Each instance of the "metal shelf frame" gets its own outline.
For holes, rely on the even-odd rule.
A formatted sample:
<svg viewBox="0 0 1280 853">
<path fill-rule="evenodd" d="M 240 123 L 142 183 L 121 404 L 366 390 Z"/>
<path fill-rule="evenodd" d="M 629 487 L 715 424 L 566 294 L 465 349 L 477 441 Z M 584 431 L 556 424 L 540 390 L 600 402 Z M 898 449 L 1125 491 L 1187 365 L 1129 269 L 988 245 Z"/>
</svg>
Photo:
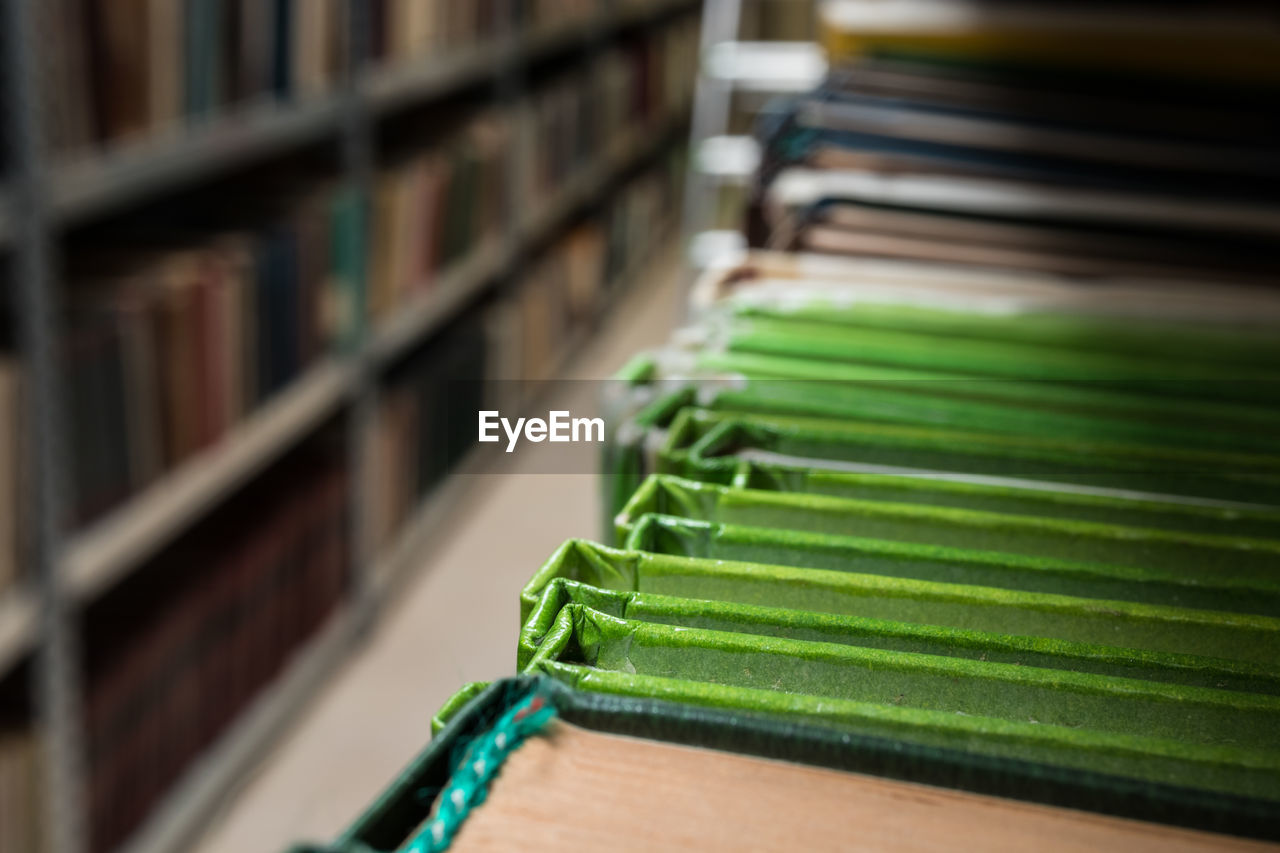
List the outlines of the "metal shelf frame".
<svg viewBox="0 0 1280 853">
<path fill-rule="evenodd" d="M 686 255 L 686 286 L 691 289 L 699 273 L 707 267 L 736 261 L 747 245 L 739 230 L 715 229 L 716 196 L 725 185 L 748 186 L 762 152 L 750 136 L 728 136 L 736 98 L 751 94 L 757 101 L 775 95 L 809 90 L 819 83 L 828 69 L 822 48 L 811 42 L 739 41 L 744 3 L 752 0 L 716 0 L 703 5 L 699 65 L 689 146 L 692 166 L 686 180 L 681 241 Z M 815 14 L 811 0 L 793 0 L 797 14 Z"/>
<path fill-rule="evenodd" d="M 82 729 L 80 615 L 84 606 L 202 518 L 277 458 L 334 416 L 345 414 L 348 462 L 352 473 L 352 574 L 347 601 L 279 677 L 179 782 L 125 846 L 129 853 L 169 853 L 183 848 L 292 717 L 366 633 L 386 598 L 387 574 L 404 577 L 405 546 L 437 530 L 447 496 L 466 486 L 468 477 L 452 475 L 405 526 L 396 555 L 373 553 L 364 508 L 372 485 L 365 450 L 373 429 L 382 372 L 410 349 L 439 331 L 475 298 L 518 274 L 532 252 L 633 168 L 681 140 L 687 121 L 678 114 L 606 151 L 533 211 L 512 203 L 498 235 L 437 277 L 422 294 L 344 351 L 314 364 L 211 447 L 184 462 L 85 530 L 70 530 L 68 519 L 64 389 L 59 378 L 59 259 L 66 229 L 105 218 L 128 207 L 200 186 L 301 146 L 332 139 L 340 147 L 345 182 L 372 197 L 376 125 L 388 113 L 474 87 L 495 104 L 523 104 L 531 65 L 559 56 L 595 55 L 626 31 L 697 9 L 701 0 L 597 0 L 600 13 L 590 19 L 518 35 L 511 26 L 492 41 L 417 65 L 383 68 L 367 63 L 368 25 L 364 0 L 344 0 L 355 51 L 336 93 L 294 105 L 254 103 L 200 126 L 188 127 L 72 163 L 50 163 L 42 135 L 40 61 L 39 0 L 0 0 L 0 58 L 8 91 L 4 131 L 13 169 L 0 190 L 0 257 L 7 257 L 14 281 L 18 347 L 27 383 L 26 428 L 32 450 L 27 496 L 34 532 L 23 560 L 28 582 L 0 597 L 0 677 L 29 657 L 36 722 L 46 749 L 45 807 L 52 853 L 85 853 L 89 843 L 82 802 L 87 790 Z M 516 176 L 518 146 L 511 145 L 508 172 Z M 514 21 L 514 0 L 504 0 L 505 20 Z"/>
</svg>

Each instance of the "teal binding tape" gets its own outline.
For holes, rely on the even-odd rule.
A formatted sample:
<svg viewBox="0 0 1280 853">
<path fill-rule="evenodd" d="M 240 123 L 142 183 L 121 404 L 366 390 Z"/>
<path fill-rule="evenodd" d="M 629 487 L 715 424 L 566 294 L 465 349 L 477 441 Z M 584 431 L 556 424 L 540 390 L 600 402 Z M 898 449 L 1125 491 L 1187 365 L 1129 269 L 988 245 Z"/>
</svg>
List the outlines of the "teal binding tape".
<svg viewBox="0 0 1280 853">
<path fill-rule="evenodd" d="M 506 759 L 526 738 L 542 729 L 556 714 L 556 708 L 542 691 L 534 691 L 507 709 L 495 725 L 472 742 L 440 795 L 436 815 L 424 824 L 416 836 L 402 849 L 404 853 L 435 853 L 446 850 L 472 809 L 484 802 L 490 783 Z"/>
</svg>

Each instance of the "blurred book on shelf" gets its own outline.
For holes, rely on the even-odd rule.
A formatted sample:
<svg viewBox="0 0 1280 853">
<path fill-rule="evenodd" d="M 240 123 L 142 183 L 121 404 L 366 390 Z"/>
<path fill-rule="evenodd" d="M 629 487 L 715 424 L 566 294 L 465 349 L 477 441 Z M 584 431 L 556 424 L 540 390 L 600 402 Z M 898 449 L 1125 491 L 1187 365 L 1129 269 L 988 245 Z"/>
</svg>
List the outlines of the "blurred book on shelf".
<svg viewBox="0 0 1280 853">
<path fill-rule="evenodd" d="M 297 101 L 332 93 L 339 83 L 348 47 L 348 28 L 341 0 L 304 0 L 288 0 L 56 0 L 42 5 L 41 28 L 52 48 L 44 58 L 47 90 L 47 135 L 59 155 L 83 155 L 92 150 L 158 135 L 251 103 Z"/>
<path fill-rule="evenodd" d="M 81 523 L 92 520 L 202 449 L 212 446 L 266 401 L 351 336 L 363 259 L 359 201 L 337 185 L 278 201 L 228 200 L 227 206 L 259 224 L 234 223 L 214 215 L 160 228 L 142 228 L 106 247 L 78 253 L 70 267 L 64 366 L 70 399 L 75 518 Z"/>
<path fill-rule="evenodd" d="M 502 233 L 507 158 L 506 151 L 511 142 L 510 121 L 503 113 L 483 113 L 429 149 L 416 148 L 409 157 L 382 170 L 375 185 L 373 204 L 374 229 L 367 314 L 376 325 L 402 305 L 430 291 L 436 277 Z"/>
<path fill-rule="evenodd" d="M 922 57 L 956 66 L 981 64 L 1032 69 L 1041 68 L 1104 69 L 1223 80 L 1251 81 L 1280 79 L 1280 33 L 1270 4 L 1240 0 L 1213 3 L 1185 2 L 1172 9 L 1168 4 L 1137 0 L 1103 4 L 1004 0 L 821 0 L 818 7 L 819 39 L 834 60 L 868 55 Z"/>
<path fill-rule="evenodd" d="M 52 853 L 47 825 L 45 778 L 49 742 L 43 735 L 44 730 L 34 711 L 32 668 L 29 662 L 23 662 L 0 674 L 0 851 L 7 853 Z"/>
<path fill-rule="evenodd" d="M 425 496 L 461 461 L 475 436 L 466 433 L 459 418 L 449 413 L 482 409 L 488 344 L 481 311 L 473 310 L 453 323 L 445 333 L 410 355 L 387 376 L 372 438 L 365 450 L 372 455 L 375 486 L 370 509 L 374 546 L 380 549 L 390 544 Z"/>
<path fill-rule="evenodd" d="M 78 159 L 140 141 L 169 136 L 183 128 L 198 125 L 268 105 L 294 105 L 338 95 L 344 72 L 355 50 L 348 4 L 342 0 L 54 0 L 40 4 L 39 28 L 51 49 L 42 58 L 46 135 L 57 158 Z M 374 69 L 394 71 L 451 59 L 506 38 L 551 34 L 602 20 L 603 8 L 597 0 L 530 0 L 505 7 L 497 0 L 461 4 L 432 0 L 361 0 L 368 29 L 367 61 Z"/>
<path fill-rule="evenodd" d="M 28 721 L 0 723 L 0 850 L 9 853 L 42 853 L 49 849 L 42 825 L 44 815 L 42 789 L 43 745 L 35 727 Z"/>
<path fill-rule="evenodd" d="M 925 0 L 895 0 L 886 4 L 833 0 L 821 7 L 834 55 L 849 58 L 816 90 L 775 104 L 761 115 L 755 133 L 764 155 L 748 217 L 748 237 L 753 246 L 986 269 L 1044 272 L 1079 279 L 1271 285 L 1280 269 L 1271 246 L 1280 230 L 1280 123 L 1273 108 L 1280 90 L 1272 73 L 1223 73 L 1211 44 L 1239 42 L 1241 62 L 1264 59 L 1248 45 L 1280 43 L 1274 24 L 1249 29 L 1259 10 L 1226 3 L 1220 14 L 1197 7 L 1187 19 L 1174 21 L 1142 4 L 1075 8 L 990 2 L 957 4 L 949 9 Z M 855 20 L 868 25 L 857 33 L 848 29 Z"/>
<path fill-rule="evenodd" d="M 19 663 L 10 670 L 0 673 L 0 851 L 7 853 L 52 853 L 46 828 L 45 791 L 44 787 L 48 742 L 42 735 L 43 730 L 34 713 L 32 698 L 32 669 L 29 664 Z"/>
<path fill-rule="evenodd" d="M 557 376 L 572 344 L 591 328 L 607 300 L 624 284 L 624 278 L 642 259 L 650 257 L 663 237 L 675 197 L 673 174 L 680 168 L 677 158 L 667 158 L 623 186 L 600 217 L 576 225 L 538 257 L 497 309 L 505 318 L 497 321 L 502 331 L 494 337 L 502 352 L 492 360 L 496 370 L 490 377 L 500 380 L 545 381 Z"/>
<path fill-rule="evenodd" d="M 522 28 L 547 30 L 574 23 L 588 22 L 601 12 L 600 4 L 594 0 L 519 0 L 515 4 L 515 18 Z M 641 5 L 652 4 L 654 0 L 641 0 Z"/>
<path fill-rule="evenodd" d="M 109 850 L 124 840 L 196 758 L 228 728 L 332 614 L 342 597 L 348 568 L 347 495 L 340 441 L 324 436 L 297 450 L 201 525 L 90 607 L 86 624 L 87 672 L 84 726 L 87 733 L 93 850 Z"/>
<path fill-rule="evenodd" d="M 564 72 L 548 80 L 534 92 L 525 115 L 529 143 L 522 151 L 525 160 L 520 172 L 524 179 L 520 197 L 531 201 L 542 198 L 575 175 L 593 158 L 608 156 L 612 146 L 651 129 L 687 102 L 692 70 L 696 61 L 696 20 L 681 19 L 645 37 L 628 40 L 602 54 L 591 67 Z"/>
<path fill-rule="evenodd" d="M 266 729 L 290 715 L 354 641 L 356 626 L 376 612 L 386 552 L 432 528 L 433 497 L 474 445 L 474 413 L 497 378 L 552 377 L 650 249 L 678 194 L 680 160 L 673 157 L 697 52 L 696 5 L 655 0 L 613 5 L 594 0 L 446 3 L 435 0 L 52 0 L 39 6 L 39 92 L 48 151 L 43 209 L 30 211 L 50 238 L 56 280 L 33 276 L 50 300 L 55 396 L 66 408 L 59 462 L 45 479 L 63 480 L 66 519 L 24 566 L 26 364 L 0 354 L 0 613 L 0 665 L 0 850 L 35 851 L 35 732 L 58 710 L 71 727 L 46 726 L 53 744 L 71 763 L 37 782 L 41 797 L 70 783 L 84 793 L 89 851 L 181 845 L 271 737 Z M 73 601 L 71 661 L 54 678 L 77 682 L 66 703 L 7 714 L 4 681 L 38 684 L 48 662 L 42 584 L 8 595 L 35 571 L 66 578 Z M 10 225 L 28 212 L 17 183 L 0 189 L 0 251 L 27 252 Z M 375 477 L 347 477 L 348 460 L 368 452 Z M 370 43 L 356 45 L 348 15 L 365 12 Z M 0 315 L 32 330 L 44 323 L 5 304 Z M 376 591 L 348 601 L 347 588 Z M 13 349 L 5 327 L 0 353 Z"/>
<path fill-rule="evenodd" d="M 375 63 L 393 66 L 424 60 L 434 55 L 449 54 L 496 38 L 501 32 L 501 4 L 495 0 L 483 0 L 466 4 L 448 3 L 441 0 L 371 0 L 368 5 L 371 33 L 370 56 Z"/>
<path fill-rule="evenodd" d="M 444 476 L 461 464 L 474 444 L 474 416 L 466 413 L 507 404 L 510 396 L 538 388 L 528 383 L 553 379 L 574 345 L 593 328 L 606 304 L 625 283 L 623 279 L 656 249 L 678 193 L 682 160 L 669 154 L 621 186 L 601 213 L 578 222 L 537 255 L 524 273 L 494 299 L 481 301 L 437 340 L 411 354 L 391 370 L 382 393 L 372 439 L 367 447 L 377 486 L 370 512 L 375 547 L 380 550 L 391 546 L 417 508 Z"/>
</svg>

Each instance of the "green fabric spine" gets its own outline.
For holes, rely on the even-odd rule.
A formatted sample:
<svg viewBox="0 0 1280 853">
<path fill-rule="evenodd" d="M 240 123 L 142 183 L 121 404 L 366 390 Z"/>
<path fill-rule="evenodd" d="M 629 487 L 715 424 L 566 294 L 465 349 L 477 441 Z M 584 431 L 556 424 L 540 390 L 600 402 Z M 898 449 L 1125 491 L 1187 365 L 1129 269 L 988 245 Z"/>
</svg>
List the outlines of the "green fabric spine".
<svg viewBox="0 0 1280 853">
<path fill-rule="evenodd" d="M 639 517 L 623 545 L 626 549 L 707 559 L 721 559 L 843 571 L 1067 595 L 1280 616 L 1280 582 L 1259 577 L 1222 577 L 1194 571 L 1196 554 L 1193 549 L 1184 568 L 1162 563 L 1140 567 L 897 541 L 710 522 L 653 514 Z"/>
<path fill-rule="evenodd" d="M 1136 393 L 1111 387 L 1108 383 L 1070 383 L 984 377 L 941 369 L 923 370 L 880 365 L 872 366 L 757 353 L 704 350 L 693 354 L 693 370 L 700 374 L 741 376 L 761 379 L 816 381 L 908 388 L 918 393 L 962 400 L 1010 403 L 1025 407 L 1037 407 L 1054 411 L 1086 413 L 1150 422 L 1190 425 L 1234 433 L 1274 436 L 1280 424 L 1280 413 L 1272 406 L 1252 406 L 1226 401 L 1187 400 L 1172 396 Z"/>
<path fill-rule="evenodd" d="M 936 428 L 795 417 L 726 415 L 687 407 L 675 418 L 659 452 L 658 471 L 729 483 L 746 460 L 772 457 L 778 466 L 806 469 L 937 472 L 1081 486 L 1234 503 L 1280 505 L 1280 456 L 1066 440 Z"/>
<path fill-rule="evenodd" d="M 874 649 L 967 659 L 1186 685 L 1275 695 L 1280 694 L 1280 671 L 1263 665 L 1198 656 L 961 629 L 944 626 L 688 598 L 653 593 L 603 589 L 563 578 L 555 578 L 546 586 L 520 632 L 517 660 L 518 671 L 527 668 L 551 631 L 563 608 L 580 605 L 612 616 L 679 627 L 700 628 L 762 636 L 839 643 Z M 461 694 L 445 707 L 448 710 L 460 701 Z"/>
<path fill-rule="evenodd" d="M 866 732 L 897 728 L 895 737 L 995 754 L 1016 749 L 1021 756 L 1068 766 L 1101 767 L 1125 776 L 1280 800 L 1280 726 L 1275 726 L 1280 700 L 1276 697 L 975 661 L 859 648 L 845 645 L 665 626 L 620 619 L 578 605 L 564 608 L 527 670 L 560 678 L 581 689 L 632 691 L 697 703 L 762 710 L 786 706 L 792 714 Z"/>
<path fill-rule="evenodd" d="M 431 719 L 431 731 L 433 736 L 443 729 L 469 702 L 488 688 L 491 682 L 479 681 L 467 683 L 448 699 Z"/>
<path fill-rule="evenodd" d="M 1191 353 L 1180 357 L 1097 351 L 1035 342 L 999 340 L 863 327 L 854 333 L 834 325 L 791 319 L 761 317 L 736 319 L 721 330 L 726 351 L 818 359 L 826 362 L 878 365 L 908 369 L 931 369 L 944 364 L 949 371 L 979 377 L 1071 383 L 1105 382 L 1115 389 L 1160 395 L 1174 393 L 1185 398 L 1226 399 L 1246 404 L 1275 402 L 1277 370 L 1239 360 L 1227 365 L 1199 360 Z"/>
<path fill-rule="evenodd" d="M 521 599 L 521 624 L 526 622 L 548 584 L 557 576 L 606 589 L 642 592 L 942 626 L 990 632 L 1215 657 L 1272 666 L 1280 659 L 1280 620 L 1263 616 L 942 583 L 830 570 L 690 558 L 615 549 L 573 539 L 558 550 L 525 587 Z"/>
<path fill-rule="evenodd" d="M 1200 583 L 1208 576 L 1216 584 L 1256 584 L 1269 589 L 1280 577 L 1280 541 L 1204 534 L 914 504 L 858 500 L 820 495 L 746 490 L 658 475 L 648 479 L 616 519 L 617 542 L 624 543 L 642 515 L 659 514 L 710 522 L 907 542 L 951 548 L 986 550 L 1058 560 L 1080 561 L 1147 569 L 1170 579 L 1178 575 Z"/>
<path fill-rule="evenodd" d="M 1191 358 L 1194 362 L 1254 368 L 1262 361 L 1273 365 L 1280 364 L 1280 348 L 1269 330 L 1249 330 L 1238 327 L 1224 328 L 1199 322 L 1106 317 L 1036 310 L 988 313 L 904 304 L 861 302 L 854 304 L 815 299 L 807 303 L 794 302 L 786 306 L 755 304 L 726 304 L 723 310 L 739 317 L 834 325 L 849 333 L 876 330 L 924 334 L 934 338 L 994 341 L 1181 361 Z"/>
</svg>

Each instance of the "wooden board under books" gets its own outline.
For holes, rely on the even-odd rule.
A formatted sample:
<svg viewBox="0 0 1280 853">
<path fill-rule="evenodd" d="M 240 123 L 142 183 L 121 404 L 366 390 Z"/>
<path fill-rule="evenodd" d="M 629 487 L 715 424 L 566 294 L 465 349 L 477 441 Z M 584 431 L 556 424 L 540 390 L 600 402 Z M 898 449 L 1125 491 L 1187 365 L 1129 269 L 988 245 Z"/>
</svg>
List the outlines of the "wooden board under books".
<svg viewBox="0 0 1280 853">
<path fill-rule="evenodd" d="M 984 850 L 1143 851 L 1275 850 L 1271 844 L 822 768 L 594 732 L 557 722 L 544 735 L 532 738 L 510 756 L 490 790 L 486 802 L 471 814 L 450 848 L 458 853 L 519 850 L 816 851 L 939 851 L 971 848 L 978 837 Z"/>
</svg>

